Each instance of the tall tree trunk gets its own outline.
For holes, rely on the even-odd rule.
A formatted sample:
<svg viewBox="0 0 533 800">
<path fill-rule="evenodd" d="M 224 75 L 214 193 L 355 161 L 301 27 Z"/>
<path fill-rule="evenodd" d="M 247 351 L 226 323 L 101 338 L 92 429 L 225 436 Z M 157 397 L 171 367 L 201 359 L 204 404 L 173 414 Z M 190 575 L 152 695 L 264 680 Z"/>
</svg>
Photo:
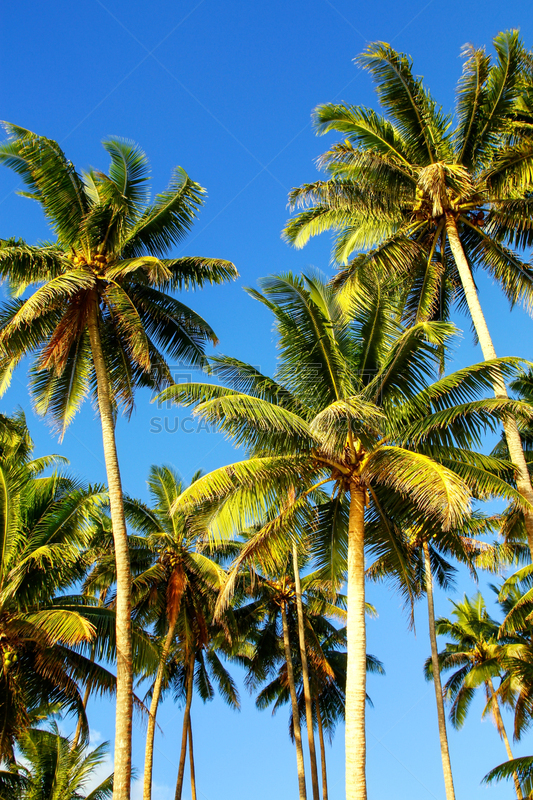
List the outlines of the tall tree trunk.
<svg viewBox="0 0 533 800">
<path fill-rule="evenodd" d="M 508 759 L 511 760 L 514 758 L 501 714 L 497 696 L 491 678 L 487 682 L 490 697 L 492 701 L 492 709 L 497 729 L 504 743 Z M 523 795 L 517 773 L 515 772 L 513 775 L 517 800 L 523 800 Z"/>
<path fill-rule="evenodd" d="M 348 542 L 347 609 L 347 656 L 345 746 L 346 750 L 346 800 L 367 800 L 366 782 L 366 743 L 365 720 L 366 686 L 366 641 L 365 596 L 364 527 L 364 515 L 366 492 L 358 480 L 353 478 L 350 485 L 350 500 Z"/>
<path fill-rule="evenodd" d="M 306 789 L 305 772 L 299 715 L 298 702 L 294 678 L 293 667 L 290 645 L 289 631 L 285 603 L 281 602 L 281 611 L 283 630 L 283 636 L 288 679 L 292 706 L 294 735 L 296 748 L 297 767 L 299 788 L 299 796 L 300 800 L 306 800 Z"/>
<path fill-rule="evenodd" d="M 153 690 L 152 698 L 150 706 L 146 739 L 144 776 L 143 785 L 143 800 L 151 800 L 154 743 L 156 724 L 156 718 L 161 691 L 165 668 L 174 637 L 177 619 L 177 615 L 169 624 L 168 632 L 163 645 Z"/>
<path fill-rule="evenodd" d="M 445 714 L 439 664 L 435 624 L 433 593 L 433 582 L 431 568 L 429 548 L 425 541 L 423 547 L 426 590 L 428 607 L 429 632 L 431 647 L 431 657 L 436 698 L 440 744 L 446 796 L 447 800 L 455 800 L 455 796 L 447 736 Z"/>
<path fill-rule="evenodd" d="M 449 242 L 460 277 L 471 316 L 485 360 L 491 360 L 497 357 L 490 333 L 480 304 L 475 284 L 460 240 L 455 217 L 450 211 L 446 216 L 446 228 Z M 526 500 L 533 506 L 533 490 L 516 421 L 513 417 L 508 417 L 503 424 L 511 461 L 517 469 L 517 488 Z M 524 510 L 524 519 L 531 558 L 533 562 L 533 511 Z M 502 398 L 508 397 L 507 390 L 502 376 L 493 381 L 494 396 Z"/>
<path fill-rule="evenodd" d="M 113 800 L 130 800 L 131 770 L 132 696 L 133 677 L 132 672 L 131 613 L 131 577 L 129 551 L 121 482 L 116 445 L 111 392 L 100 336 L 98 316 L 98 300 L 96 296 L 89 310 L 87 323 L 96 378 L 98 403 L 102 430 L 103 446 L 107 477 L 115 556 L 117 582 L 116 595 L 116 639 L 117 661 L 115 739 L 114 760 L 114 781 Z"/>
<path fill-rule="evenodd" d="M 322 722 L 318 695 L 315 699 L 315 704 L 320 745 L 321 755 L 322 786 L 322 796 L 323 800 L 328 800 L 327 772 L 326 763 L 326 757 Z"/>
<path fill-rule="evenodd" d="M 182 734 L 182 740 L 179 765 L 175 796 L 175 800 L 181 800 L 183 784 L 187 746 L 188 731 L 189 725 L 191 703 L 192 703 L 194 675 L 195 654 L 194 647 L 191 647 L 191 652 L 189 656 L 189 661 L 187 669 L 187 682 L 186 703 L 184 712 Z"/>
<path fill-rule="evenodd" d="M 298 562 L 298 554 L 296 545 L 293 543 L 293 564 L 295 583 L 297 609 L 299 642 L 305 703 L 306 715 L 306 723 L 308 736 L 313 794 L 313 800 L 320 800 L 320 796 L 315 745 L 314 734 L 311 691 L 310 690 L 305 634 L 303 608 L 300 576 Z"/>
<path fill-rule="evenodd" d="M 196 789 L 195 770 L 194 755 L 193 744 L 192 725 L 190 713 L 189 714 L 188 734 L 189 748 L 190 770 L 191 792 L 191 800 L 197 800 Z"/>
</svg>

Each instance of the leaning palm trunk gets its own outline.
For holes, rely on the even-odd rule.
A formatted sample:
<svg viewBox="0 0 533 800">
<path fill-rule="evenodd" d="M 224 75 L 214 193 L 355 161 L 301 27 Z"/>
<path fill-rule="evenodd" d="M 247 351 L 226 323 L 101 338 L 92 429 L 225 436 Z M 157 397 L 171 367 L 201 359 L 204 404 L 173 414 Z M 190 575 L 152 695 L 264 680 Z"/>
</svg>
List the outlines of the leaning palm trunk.
<svg viewBox="0 0 533 800">
<path fill-rule="evenodd" d="M 191 800 L 197 800 L 196 790 L 195 769 L 194 757 L 193 742 L 192 727 L 191 716 L 189 711 L 188 734 L 189 749 L 190 769 L 191 793 Z"/>
<path fill-rule="evenodd" d="M 183 784 L 187 746 L 187 742 L 191 707 L 193 691 L 194 674 L 195 654 L 194 648 L 191 648 L 191 652 L 189 656 L 189 662 L 187 668 L 187 678 L 186 701 L 183 720 L 182 736 L 182 740 L 178 773 L 175 795 L 175 800 L 181 800 Z"/>
<path fill-rule="evenodd" d="M 71 745 L 71 749 L 75 750 L 79 743 L 81 735 L 83 725 L 83 721 L 81 716 L 79 716 L 74 736 Z M 90 694 L 91 688 L 89 683 L 88 683 L 85 690 L 84 695 L 82 702 L 83 704 L 83 708 L 86 709 Z M 92 662 L 94 659 L 94 653 L 91 658 Z"/>
<path fill-rule="evenodd" d="M 283 630 L 283 636 L 288 678 L 292 707 L 294 736 L 296 748 L 297 765 L 299 789 L 299 796 L 300 800 L 306 800 L 306 787 L 304 763 L 299 714 L 298 703 L 294 678 L 293 668 L 290 645 L 289 632 L 285 604 L 281 602 L 281 611 Z"/>
<path fill-rule="evenodd" d="M 449 242 L 460 277 L 471 316 L 482 351 L 485 360 L 492 360 L 497 358 L 492 339 L 479 300 L 476 287 L 459 236 L 456 221 L 452 213 L 446 213 L 446 228 Z M 504 422 L 504 428 L 510 459 L 517 471 L 516 481 L 518 490 L 533 508 L 533 490 L 516 421 L 513 417 L 508 417 Z M 524 520 L 531 557 L 533 562 L 533 511 L 529 509 L 524 509 Z M 508 394 L 503 378 L 495 379 L 493 386 L 495 396 L 501 398 L 507 398 Z"/>
<path fill-rule="evenodd" d="M 131 598 L 131 576 L 127 534 L 120 474 L 117 454 L 111 393 L 106 365 L 103 353 L 98 323 L 98 301 L 96 295 L 89 311 L 87 323 L 97 385 L 98 404 L 101 422 L 104 454 L 108 484 L 110 509 L 115 555 L 117 584 L 116 593 L 116 641 L 117 657 L 116 708 L 113 799 L 118 800 L 129 800 L 131 777 L 132 687 Z"/>
<path fill-rule="evenodd" d="M 81 736 L 83 724 L 82 716 L 79 716 L 74 736 L 72 741 L 71 748 L 73 751 L 78 746 Z M 88 680 L 85 690 L 82 702 L 84 711 L 86 710 L 91 690 L 91 684 Z M 91 653 L 90 660 L 94 664 L 96 652 L 96 644 L 93 642 L 91 649 Z"/>
<path fill-rule="evenodd" d="M 492 702 L 492 709 L 497 729 L 504 743 L 504 744 L 509 761 L 514 759 L 501 714 L 497 696 L 491 679 L 489 678 L 487 685 L 489 695 Z M 523 800 L 523 795 L 517 773 L 514 771 L 513 776 L 517 800 Z"/>
<path fill-rule="evenodd" d="M 347 608 L 347 655 L 345 744 L 346 750 L 346 800 L 366 800 L 366 745 L 365 722 L 366 682 L 366 643 L 365 598 L 364 529 L 364 515 L 366 492 L 357 479 L 353 479 L 350 486 L 350 501 L 348 543 Z"/>
<path fill-rule="evenodd" d="M 295 544 L 293 546 L 293 563 L 295 582 L 297 609 L 299 641 L 306 715 L 306 722 L 308 737 L 313 795 L 313 800 L 320 800 L 318 776 L 313 724 L 312 701 L 309 680 L 304 623 L 302 598 L 300 576 L 299 572 L 297 548 Z"/>
<path fill-rule="evenodd" d="M 157 711 L 160 698 L 164 674 L 167 660 L 174 637 L 177 619 L 177 617 L 169 622 L 169 627 L 162 650 L 153 689 L 152 699 L 150 707 L 146 739 L 144 776 L 143 785 L 143 800 L 151 800 L 154 743 Z"/>
<path fill-rule="evenodd" d="M 322 796 L 323 800 L 328 800 L 327 772 L 326 763 L 326 757 L 322 721 L 319 704 L 319 698 L 316 696 L 315 704 L 317 720 L 317 724 L 319 735 L 321 758 L 322 784 Z"/>
<path fill-rule="evenodd" d="M 425 541 L 423 545 L 426 590 L 428 606 L 429 631 L 431 647 L 431 657 L 436 699 L 439 731 L 441 754 L 446 796 L 446 800 L 455 800 L 455 796 L 447 736 L 445 714 L 439 664 L 435 624 L 433 593 L 433 583 L 430 560 L 429 547 Z"/>
</svg>

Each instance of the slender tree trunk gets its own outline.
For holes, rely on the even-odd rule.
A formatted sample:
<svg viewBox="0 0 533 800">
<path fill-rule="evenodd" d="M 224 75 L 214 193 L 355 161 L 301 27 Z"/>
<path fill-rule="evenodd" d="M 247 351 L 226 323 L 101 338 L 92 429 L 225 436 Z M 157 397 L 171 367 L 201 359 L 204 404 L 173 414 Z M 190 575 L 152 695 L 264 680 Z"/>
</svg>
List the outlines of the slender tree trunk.
<svg viewBox="0 0 533 800">
<path fill-rule="evenodd" d="M 346 749 L 346 800 L 367 800 L 366 782 L 366 743 L 365 720 L 366 686 L 366 641 L 365 596 L 364 527 L 364 515 L 366 492 L 357 479 L 352 479 L 350 487 L 350 500 L 348 542 L 347 609 L 347 656 L 345 745 Z"/>
<path fill-rule="evenodd" d="M 476 287 L 460 239 L 455 218 L 452 213 L 446 213 L 446 226 L 448 238 L 464 290 L 470 313 L 480 344 L 485 361 L 497 358 L 493 343 L 479 300 Z M 507 417 L 503 424 L 511 461 L 517 469 L 516 481 L 518 490 L 529 503 L 533 507 L 533 490 L 524 454 L 516 419 L 512 417 Z M 524 519 L 531 558 L 533 562 L 533 511 L 524 510 Z M 493 387 L 495 396 L 502 398 L 508 397 L 507 390 L 502 376 L 494 380 Z"/>
<path fill-rule="evenodd" d="M 197 800 L 196 789 L 195 771 L 194 754 L 193 746 L 192 725 L 190 713 L 189 713 L 188 736 L 189 747 L 190 769 L 191 791 L 191 796 L 192 800 Z"/>
<path fill-rule="evenodd" d="M 73 751 L 77 746 L 81 737 L 82 725 L 82 718 L 78 716 L 78 720 L 74 736 L 72 741 L 71 748 Z M 82 699 L 83 708 L 86 709 L 88 701 L 90 694 L 90 685 L 88 681 L 84 694 L 83 701 Z M 94 659 L 94 650 L 91 659 L 92 662 Z"/>
<path fill-rule="evenodd" d="M 300 575 L 298 564 L 298 558 L 297 547 L 293 543 L 293 567 L 294 571 L 297 608 L 299 642 L 302 670 L 303 684 L 306 714 L 306 721 L 310 758 L 311 771 L 313 795 L 313 800 L 320 800 L 319 786 L 313 724 L 312 701 L 310 689 L 305 634 L 303 608 Z"/>
<path fill-rule="evenodd" d="M 188 731 L 193 690 L 195 654 L 194 648 L 191 648 L 187 670 L 187 682 L 186 703 L 184 712 L 182 734 L 182 740 L 179 765 L 175 796 L 175 800 L 181 800 L 183 784 L 185 765 L 187 746 Z"/>
<path fill-rule="evenodd" d="M 298 702 L 295 685 L 290 645 L 289 630 L 285 604 L 281 603 L 281 611 L 283 630 L 283 636 L 289 686 L 292 706 L 294 735 L 296 748 L 297 765 L 299 789 L 299 796 L 300 800 L 306 800 L 306 783 L 300 723 L 299 716 Z"/>
<path fill-rule="evenodd" d="M 132 696 L 133 677 L 132 672 L 131 615 L 131 577 L 129 551 L 121 482 L 116 445 L 111 392 L 100 336 L 98 317 L 98 302 L 96 295 L 88 314 L 88 329 L 97 385 L 98 404 L 101 422 L 104 454 L 107 475 L 117 577 L 116 600 L 116 637 L 117 661 L 115 742 L 114 759 L 114 781 L 113 800 L 130 800 L 131 770 Z"/>
<path fill-rule="evenodd" d="M 177 619 L 177 617 L 170 622 L 166 638 L 162 650 L 155 681 L 149 713 L 145 751 L 145 761 L 143 787 L 143 800 L 151 800 L 154 743 L 156 724 L 156 718 L 166 663 L 172 644 L 174 637 Z"/>
<path fill-rule="evenodd" d="M 431 569 L 429 547 L 425 541 L 423 547 L 425 571 L 425 578 L 428 607 L 429 631 L 431 646 L 431 654 L 436 700 L 441 754 L 446 796 L 447 800 L 455 800 L 455 796 L 447 736 L 445 714 L 439 664 L 435 624 L 433 593 L 433 582 Z"/>
<path fill-rule="evenodd" d="M 323 729 L 318 696 L 315 699 L 315 704 L 319 737 L 321 756 L 322 786 L 322 796 L 323 800 L 328 800 L 327 772 L 326 763 L 326 757 L 324 740 Z"/>
<path fill-rule="evenodd" d="M 491 678 L 487 682 L 491 701 L 492 699 L 492 709 L 497 729 L 504 743 L 508 759 L 511 760 L 514 758 L 501 714 L 497 696 Z M 523 800 L 523 795 L 517 773 L 515 772 L 513 775 L 517 800 Z"/>
</svg>

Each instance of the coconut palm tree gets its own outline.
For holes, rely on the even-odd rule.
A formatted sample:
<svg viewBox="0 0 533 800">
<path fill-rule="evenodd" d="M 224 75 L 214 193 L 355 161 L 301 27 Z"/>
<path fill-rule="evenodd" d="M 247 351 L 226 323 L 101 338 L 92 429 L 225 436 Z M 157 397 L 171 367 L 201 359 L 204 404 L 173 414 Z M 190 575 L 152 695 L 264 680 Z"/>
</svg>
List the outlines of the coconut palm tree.
<svg viewBox="0 0 533 800">
<path fill-rule="evenodd" d="M 499 283 L 511 304 L 522 302 L 531 310 L 533 298 L 533 271 L 510 246 L 530 246 L 533 240 L 531 223 L 531 171 L 533 164 L 533 139 L 530 126 L 516 119 L 516 107 L 524 98 L 525 51 L 516 30 L 498 34 L 494 40 L 495 57 L 491 58 L 483 48 L 464 47 L 464 70 L 457 89 L 457 111 L 455 119 L 440 108 L 421 79 L 413 74 L 411 58 L 382 42 L 371 43 L 356 61 L 371 74 L 385 117 L 366 107 L 337 104 L 320 105 L 315 112 L 316 129 L 321 134 L 336 130 L 347 137 L 324 153 L 320 162 L 330 175 L 328 180 L 305 185 L 291 193 L 291 204 L 305 209 L 287 223 L 285 237 L 299 248 L 311 237 L 325 230 L 338 231 L 334 256 L 344 265 L 335 283 L 355 289 L 362 271 L 373 271 L 392 276 L 401 287 L 403 312 L 410 321 L 436 316 L 445 319 L 454 296 L 462 308 L 467 305 L 485 360 L 497 357 L 478 296 L 472 270 L 484 269 Z M 503 423 L 511 459 L 516 468 L 518 489 L 533 507 L 533 489 L 522 450 L 516 421 L 509 417 Z M 525 512 L 528 544 L 533 561 L 533 511 Z M 496 397 L 508 396 L 503 376 L 494 375 L 493 387 Z"/>
<path fill-rule="evenodd" d="M 108 750 L 107 741 L 91 751 L 84 745 L 78 744 L 73 746 L 71 741 L 61 735 L 56 724 L 52 723 L 50 731 L 34 728 L 28 730 L 19 742 L 20 761 L 12 765 L 10 771 L 0 771 L 0 794 L 4 800 L 109 800 L 113 793 L 113 774 L 110 775 L 88 793 L 84 793 L 88 783 L 92 782 L 95 771 L 106 762 Z"/>
<path fill-rule="evenodd" d="M 130 569 L 120 474 L 115 438 L 116 413 L 120 406 L 131 413 L 136 387 L 161 386 L 172 381 L 171 369 L 165 357 L 194 364 L 202 363 L 204 345 L 216 337 L 205 321 L 167 292 L 173 290 L 221 282 L 237 275 L 231 262 L 194 257 L 164 258 L 173 246 L 183 240 L 194 221 L 206 192 L 180 168 L 175 169 L 167 189 L 150 202 L 148 193 L 149 165 L 143 150 L 130 141 L 110 138 L 102 143 L 111 160 L 108 174 L 93 169 L 80 174 L 55 142 L 14 125 L 6 124 L 9 140 L 0 147 L 0 161 L 19 174 L 27 188 L 26 195 L 39 202 L 57 238 L 53 243 L 33 247 L 20 240 L 6 240 L 0 249 L 0 274 L 15 298 L 4 305 L 0 313 L 0 341 L 2 388 L 7 387 L 14 368 L 26 354 L 35 356 L 29 384 L 37 411 L 49 415 L 62 434 L 88 392 L 96 398 L 101 422 L 117 568 L 116 634 L 118 659 L 115 746 L 115 800 L 127 800 L 130 793 L 132 685 L 130 602 Z M 28 298 L 19 297 L 29 288 L 34 289 Z"/>
<path fill-rule="evenodd" d="M 143 793 L 144 800 L 151 800 L 153 756 L 156 716 L 166 671 L 171 656 L 175 650 L 175 641 L 183 595 L 187 593 L 199 596 L 210 591 L 216 595 L 224 583 L 225 573 L 222 567 L 205 552 L 205 544 L 197 530 L 190 532 L 188 516 L 171 513 L 172 507 L 186 487 L 176 471 L 170 466 L 152 466 L 148 478 L 148 485 L 152 502 L 150 506 L 128 500 L 127 505 L 128 517 L 138 532 L 144 535 L 151 554 L 149 566 L 135 577 L 133 582 L 134 618 L 144 625 L 154 625 L 155 634 L 162 643 L 157 671 L 151 691 L 151 699 L 147 733 Z M 200 477 L 202 473 L 196 473 L 191 482 Z"/>
<path fill-rule="evenodd" d="M 444 686 L 444 694 L 451 703 L 450 718 L 454 727 L 459 728 L 463 725 L 476 688 L 483 685 L 487 701 L 484 712 L 492 714 L 498 732 L 504 743 L 508 758 L 512 760 L 513 756 L 501 713 L 497 691 L 493 680 L 502 678 L 504 671 L 501 661 L 503 642 L 498 639 L 499 624 L 489 616 L 482 594 L 478 593 L 472 600 L 465 596 L 462 602 L 453 604 L 452 619 L 440 617 L 436 621 L 436 631 L 438 635 L 450 637 L 452 641 L 447 642 L 444 650 L 438 654 L 438 663 L 441 670 L 455 670 Z M 523 796 L 518 775 L 514 774 L 514 780 L 517 799 L 522 800 Z M 429 658 L 426 664 L 426 673 L 429 678 L 434 674 L 434 665 Z"/>
<path fill-rule="evenodd" d="M 522 502 L 522 496 L 486 469 L 486 460 L 471 451 L 482 427 L 493 424 L 504 409 L 531 413 L 520 402 L 503 399 L 475 400 L 501 370 L 509 369 L 510 361 L 489 362 L 465 369 L 430 384 L 429 379 L 439 362 L 440 349 L 454 330 L 448 323 L 424 322 L 403 330 L 396 320 L 392 300 L 382 287 L 369 284 L 346 313 L 332 289 L 317 277 L 284 275 L 261 280 L 262 293 L 249 291 L 274 313 L 281 357 L 275 379 L 263 375 L 251 366 L 225 356 L 211 360 L 211 369 L 230 386 L 207 383 L 178 384 L 161 393 L 161 399 L 196 406 L 195 413 L 214 424 L 247 449 L 248 459 L 209 473 L 183 493 L 175 510 L 206 507 L 206 514 L 197 513 L 195 524 L 205 525 L 214 539 L 245 529 L 253 519 L 261 527 L 240 552 L 218 607 L 229 599 L 240 565 L 251 558 L 261 559 L 264 570 L 276 564 L 275 553 L 286 548 L 286 540 L 314 519 L 314 500 L 318 487 L 333 482 L 333 496 L 349 498 L 347 579 L 348 591 L 348 670 L 346 696 L 346 743 L 347 797 L 362 800 L 366 797 L 365 758 L 365 728 L 366 668 L 364 567 L 365 521 L 376 520 L 384 546 L 395 550 L 395 535 L 387 519 L 408 505 L 413 519 L 434 518 L 447 530 L 468 514 L 470 494 L 465 478 L 474 483 L 481 497 L 496 491 Z M 298 490 L 294 502 L 286 502 L 295 486 Z"/>
<path fill-rule="evenodd" d="M 310 686 L 305 629 L 299 559 L 298 558 L 298 547 L 293 541 L 292 550 L 292 559 L 295 588 L 298 628 L 298 635 L 305 707 L 305 715 L 308 737 L 313 796 L 314 800 L 320 800 L 317 763 L 314 736 L 314 731 L 312 701 Z M 295 496 L 294 492 L 291 497 L 292 502 Z"/>
<path fill-rule="evenodd" d="M 325 729 L 331 739 L 337 723 L 345 718 L 346 654 L 346 627 L 337 628 L 330 619 L 344 620 L 345 597 L 339 596 L 332 603 L 330 587 L 326 588 L 322 582 L 317 584 L 316 573 L 304 577 L 304 621 L 308 654 L 308 677 L 313 707 L 312 724 L 318 728 L 321 760 L 322 794 L 323 800 L 327 800 L 328 794 L 326 757 L 324 735 Z M 288 675 L 286 662 L 280 659 L 276 672 L 275 646 L 268 654 L 264 645 L 262 650 L 253 649 L 246 680 L 251 689 L 272 677 L 257 696 L 256 704 L 261 710 L 271 705 L 273 714 L 290 699 Z M 299 651 L 293 656 L 295 688 L 299 718 L 307 724 L 306 699 L 301 655 Z M 374 657 L 367 654 L 367 672 L 384 674 L 383 665 Z M 294 718 L 294 708 L 291 709 L 289 732 L 293 742 L 295 737 Z M 292 617 L 297 617 L 292 600 Z M 373 608 L 367 607 L 367 613 L 374 613 Z"/>
<path fill-rule="evenodd" d="M 0 758 L 12 759 L 15 742 L 31 724 L 32 712 L 41 707 L 55 705 L 79 715 L 84 742 L 89 731 L 79 688 L 89 681 L 98 692 L 111 693 L 115 688 L 115 677 L 100 664 L 92 662 L 83 652 L 92 643 L 99 647 L 108 637 L 114 621 L 114 613 L 93 606 L 89 600 L 69 593 L 83 577 L 87 564 L 84 551 L 95 532 L 94 513 L 104 499 L 101 489 L 86 489 L 73 479 L 56 472 L 47 478 L 42 476 L 43 470 L 57 461 L 56 457 L 31 458 L 33 446 L 22 414 L 0 431 Z"/>
<path fill-rule="evenodd" d="M 236 709 L 240 707 L 238 691 L 234 680 L 224 664 L 225 656 L 231 657 L 234 646 L 227 642 L 228 630 L 226 618 L 219 622 L 214 620 L 213 616 L 217 595 L 206 580 L 203 587 L 197 579 L 194 588 L 189 585 L 183 593 L 176 628 L 176 641 L 168 668 L 168 678 L 162 688 L 161 699 L 171 690 L 175 699 L 184 701 L 184 708 L 180 756 L 175 794 L 175 800 L 181 800 L 183 788 L 187 742 L 189 746 L 191 766 L 191 778 L 194 787 L 194 758 L 191 744 L 192 738 L 191 708 L 195 689 L 204 702 L 214 699 L 216 686 L 221 697 L 229 706 Z"/>
<path fill-rule="evenodd" d="M 450 562 L 450 557 L 467 566 L 475 578 L 477 566 L 496 572 L 501 566 L 502 560 L 499 546 L 478 539 L 482 536 L 499 531 L 499 520 L 476 511 L 457 528 L 445 531 L 430 521 L 413 529 L 400 518 L 391 521 L 397 529 L 397 550 L 403 550 L 402 561 L 409 567 L 401 571 L 397 569 L 398 557 L 391 559 L 391 553 L 380 554 L 367 570 L 367 576 L 379 580 L 391 580 L 404 597 L 410 613 L 410 622 L 414 625 L 414 601 L 425 594 L 427 602 L 428 623 L 431 652 L 431 677 L 434 683 L 443 775 L 447 800 L 454 800 L 455 792 L 446 725 L 446 718 L 438 655 L 437 636 L 434 605 L 434 584 L 445 590 L 453 585 L 456 569 Z M 500 474 L 506 470 L 507 463 L 489 459 L 484 466 Z M 475 497 L 475 486 L 471 489 Z"/>
<path fill-rule="evenodd" d="M 244 621 L 248 629 L 252 632 L 250 644 L 244 660 L 247 667 L 246 682 L 251 691 L 267 678 L 273 669 L 282 664 L 284 689 L 292 707 L 291 729 L 296 751 L 299 796 L 300 800 L 306 800 L 307 794 L 300 712 L 297 693 L 295 670 L 296 664 L 300 664 L 298 671 L 302 675 L 299 624 L 295 580 L 288 570 L 289 557 L 287 552 L 285 561 L 277 570 L 266 576 L 253 570 L 253 579 L 249 578 L 248 601 L 234 612 L 238 626 Z M 294 653 L 298 642 L 298 654 Z M 245 576 L 241 576 L 241 581 L 245 581 Z M 263 707 L 260 700 L 258 706 Z"/>
</svg>

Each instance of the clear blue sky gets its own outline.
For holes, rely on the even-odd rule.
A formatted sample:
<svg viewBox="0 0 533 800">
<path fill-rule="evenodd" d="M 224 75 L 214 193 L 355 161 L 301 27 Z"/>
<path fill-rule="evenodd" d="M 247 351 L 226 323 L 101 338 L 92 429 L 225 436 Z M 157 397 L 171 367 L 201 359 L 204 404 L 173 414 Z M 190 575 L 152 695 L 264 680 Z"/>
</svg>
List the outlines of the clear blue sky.
<svg viewBox="0 0 533 800">
<path fill-rule="evenodd" d="M 337 100 L 375 106 L 370 80 L 351 63 L 368 41 L 382 39 L 411 54 L 438 100 L 449 109 L 461 67 L 459 55 L 463 43 L 487 44 L 499 30 L 520 26 L 526 44 L 533 46 L 533 14 L 529 1 L 470 3 L 428 1 L 356 3 L 349 0 L 271 0 L 267 3 L 223 0 L 104 0 L 51 0 L 45 4 L 22 0 L 3 6 L 0 52 L 2 62 L 1 117 L 59 141 L 78 168 L 108 166 L 99 141 L 110 134 L 137 140 L 152 159 L 154 191 L 164 188 L 173 165 L 180 164 L 209 191 L 199 222 L 180 252 L 233 259 L 242 277 L 234 284 L 190 295 L 187 301 L 213 325 L 220 339 L 220 350 L 273 371 L 275 352 L 269 314 L 243 293 L 242 287 L 271 272 L 314 266 L 329 272 L 329 242 L 326 236 L 295 253 L 280 240 L 289 188 L 317 177 L 313 161 L 327 146 L 313 135 L 309 114 L 318 103 Z M 369 650 L 385 662 L 387 677 L 369 679 L 374 708 L 368 711 L 368 770 L 371 799 L 422 800 L 444 797 L 433 690 L 422 678 L 422 664 L 429 651 L 424 610 L 418 609 L 416 637 L 410 632 L 398 598 L 386 588 L 369 586 L 369 599 L 376 604 L 380 618 L 369 623 Z M 197 700 L 193 703 L 198 791 L 203 800 L 294 799 L 297 789 L 294 753 L 287 736 L 287 714 L 258 713 L 243 688 L 241 713 L 230 712 L 217 700 L 203 708 Z M 144 393 L 129 424 L 119 421 L 118 437 L 125 489 L 146 499 L 145 477 L 151 463 L 172 462 L 187 479 L 198 467 L 209 470 L 236 458 L 228 444 L 217 433 L 183 432 L 170 412 L 166 432 L 153 433 L 159 413 Z M 1 402 L 0 410 L 9 413 L 19 404 L 26 410 L 39 453 L 58 452 L 69 457 L 73 470 L 91 481 L 105 480 L 100 433 L 94 409 L 88 402 L 61 444 L 52 439 L 46 426 L 31 412 L 23 369 Z M 511 784 L 489 790 L 478 786 L 483 774 L 506 757 L 491 721 L 479 722 L 482 704 L 478 701 L 462 733 L 449 732 L 458 799 L 513 797 Z M 520 310 L 510 314 L 496 287 L 480 278 L 481 295 L 499 354 L 531 357 L 531 322 Z M 51 237 L 37 205 L 14 194 L 19 181 L 8 170 L 0 170 L 0 237 L 22 236 L 31 243 Z M 171 800 L 176 776 L 182 712 L 169 701 L 160 710 L 155 766 L 156 800 Z M 330 800 L 343 798 L 343 737 L 340 729 L 329 754 Z M 96 739 L 113 737 L 113 710 L 110 704 L 91 703 L 89 710 Z M 464 319 L 456 320 L 467 331 L 456 355 L 456 365 L 480 360 Z M 143 734 L 136 730 L 133 756 L 140 776 L 143 764 Z M 532 754 L 533 744 L 526 738 L 515 753 Z M 437 596 L 437 613 L 448 613 L 446 596 Z M 472 593 L 476 588 L 464 577 L 459 589 Z"/>
</svg>

